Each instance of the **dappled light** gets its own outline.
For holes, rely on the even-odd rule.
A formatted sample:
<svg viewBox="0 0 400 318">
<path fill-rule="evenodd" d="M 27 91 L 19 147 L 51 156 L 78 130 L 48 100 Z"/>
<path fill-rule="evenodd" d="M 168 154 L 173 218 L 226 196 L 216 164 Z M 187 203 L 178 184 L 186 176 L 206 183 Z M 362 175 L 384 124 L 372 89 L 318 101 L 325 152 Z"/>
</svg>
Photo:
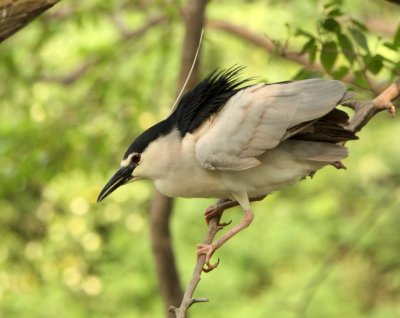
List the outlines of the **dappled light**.
<svg viewBox="0 0 400 318">
<path fill-rule="evenodd" d="M 10 318 L 165 317 L 169 305 L 163 302 L 151 234 L 154 186 L 148 181 L 139 181 L 120 188 L 98 205 L 96 200 L 102 188 L 119 167 L 126 149 L 141 132 L 168 116 L 181 86 L 181 57 L 186 28 L 183 16 L 186 2 L 143 1 L 107 1 L 93 0 L 73 3 L 62 0 L 35 20 L 0 44 L 0 102 L 0 317 Z M 211 300 L 190 307 L 190 317 L 251 317 L 260 318 L 351 317 L 390 318 L 400 316 L 400 174 L 399 119 L 380 112 L 358 134 L 360 140 L 346 142 L 350 155 L 343 162 L 347 170 L 329 166 L 297 184 L 252 204 L 255 217 L 253 224 L 216 252 L 212 261 L 221 260 L 217 270 L 203 274 L 194 296 Z M 216 69 L 244 66 L 242 78 L 254 78 L 252 83 L 321 77 L 342 80 L 348 89 L 355 92 L 357 101 L 370 101 L 396 80 L 400 67 L 400 47 L 399 6 L 388 1 L 225 1 L 209 1 L 205 15 L 205 30 L 200 52 L 197 78 L 201 79 Z M 170 223 L 173 249 L 181 287 L 186 289 L 196 263 L 196 245 L 202 242 L 208 229 L 202 213 L 214 200 L 177 198 L 174 202 Z M 238 207 L 223 213 L 222 222 L 239 223 L 243 213 Z M 234 225 L 214 233 L 218 239 Z M 351 116 L 353 110 L 343 107 Z"/>
</svg>

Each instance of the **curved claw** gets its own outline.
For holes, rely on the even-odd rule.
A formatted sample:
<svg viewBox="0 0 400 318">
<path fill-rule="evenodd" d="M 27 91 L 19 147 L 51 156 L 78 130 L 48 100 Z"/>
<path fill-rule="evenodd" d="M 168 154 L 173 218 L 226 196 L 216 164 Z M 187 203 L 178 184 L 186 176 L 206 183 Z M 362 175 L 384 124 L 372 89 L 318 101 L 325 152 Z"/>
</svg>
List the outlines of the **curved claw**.
<svg viewBox="0 0 400 318">
<path fill-rule="evenodd" d="M 230 225 L 232 222 L 232 220 L 231 220 L 227 222 L 219 223 L 217 225 L 217 229 L 218 231 L 221 230 L 226 226 Z"/>
<path fill-rule="evenodd" d="M 395 117 L 396 113 L 396 109 L 394 105 L 391 103 L 389 103 L 386 108 L 388 112 L 391 117 Z"/>
<path fill-rule="evenodd" d="M 206 267 L 205 265 L 202 270 L 203 270 L 203 272 L 207 273 L 218 267 L 219 263 L 220 263 L 220 259 L 218 258 L 216 263 L 212 264 L 209 261 L 205 263 Z"/>
<path fill-rule="evenodd" d="M 219 264 L 220 260 L 218 259 L 216 263 L 212 264 L 211 264 L 210 260 L 217 247 L 215 244 L 199 244 L 197 247 L 197 254 L 199 258 L 202 254 L 206 256 L 205 261 L 205 265 L 207 265 L 203 267 L 203 271 L 205 272 L 209 272 L 216 268 Z"/>
</svg>

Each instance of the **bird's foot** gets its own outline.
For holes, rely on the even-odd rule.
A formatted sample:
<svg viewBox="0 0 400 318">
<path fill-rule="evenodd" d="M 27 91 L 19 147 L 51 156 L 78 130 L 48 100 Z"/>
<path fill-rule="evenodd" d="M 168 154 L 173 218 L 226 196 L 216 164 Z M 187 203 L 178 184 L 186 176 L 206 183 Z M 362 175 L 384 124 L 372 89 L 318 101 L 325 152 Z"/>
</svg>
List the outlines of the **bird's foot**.
<svg viewBox="0 0 400 318">
<path fill-rule="evenodd" d="M 220 219 L 221 217 L 226 208 L 225 209 L 224 204 L 218 203 L 215 204 L 207 208 L 204 214 L 205 220 L 207 224 L 208 225 L 211 219 L 215 217 L 219 218 L 218 219 L 218 223 L 217 225 L 219 230 L 230 224 L 231 224 L 232 221 L 226 222 L 222 222 L 221 224 Z"/>
<path fill-rule="evenodd" d="M 219 258 L 216 263 L 212 264 L 211 264 L 210 260 L 213 254 L 218 247 L 215 243 L 211 243 L 213 244 L 198 244 L 197 247 L 197 255 L 199 258 L 202 254 L 206 256 L 205 261 L 205 267 L 203 267 L 203 271 L 207 273 L 218 267 L 219 263 Z"/>
</svg>

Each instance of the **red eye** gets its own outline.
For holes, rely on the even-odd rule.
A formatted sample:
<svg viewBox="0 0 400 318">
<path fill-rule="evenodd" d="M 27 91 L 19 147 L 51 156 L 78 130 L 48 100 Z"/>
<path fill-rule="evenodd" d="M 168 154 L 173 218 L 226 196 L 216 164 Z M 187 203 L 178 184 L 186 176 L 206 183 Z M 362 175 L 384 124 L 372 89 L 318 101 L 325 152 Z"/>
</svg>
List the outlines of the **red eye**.
<svg viewBox="0 0 400 318">
<path fill-rule="evenodd" d="M 140 154 L 136 154 L 132 156 L 131 159 L 132 163 L 139 163 L 139 162 L 141 158 Z"/>
</svg>

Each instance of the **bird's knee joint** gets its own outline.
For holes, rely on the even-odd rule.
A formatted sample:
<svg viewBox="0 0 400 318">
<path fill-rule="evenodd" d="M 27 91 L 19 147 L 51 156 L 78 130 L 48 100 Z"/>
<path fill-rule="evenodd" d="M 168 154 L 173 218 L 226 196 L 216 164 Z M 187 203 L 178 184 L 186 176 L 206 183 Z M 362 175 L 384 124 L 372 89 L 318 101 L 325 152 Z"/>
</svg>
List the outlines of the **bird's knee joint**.
<svg viewBox="0 0 400 318">
<path fill-rule="evenodd" d="M 252 211 L 246 211 L 244 216 L 244 220 L 247 225 L 251 223 L 253 221 L 254 217 L 254 215 Z"/>
</svg>

